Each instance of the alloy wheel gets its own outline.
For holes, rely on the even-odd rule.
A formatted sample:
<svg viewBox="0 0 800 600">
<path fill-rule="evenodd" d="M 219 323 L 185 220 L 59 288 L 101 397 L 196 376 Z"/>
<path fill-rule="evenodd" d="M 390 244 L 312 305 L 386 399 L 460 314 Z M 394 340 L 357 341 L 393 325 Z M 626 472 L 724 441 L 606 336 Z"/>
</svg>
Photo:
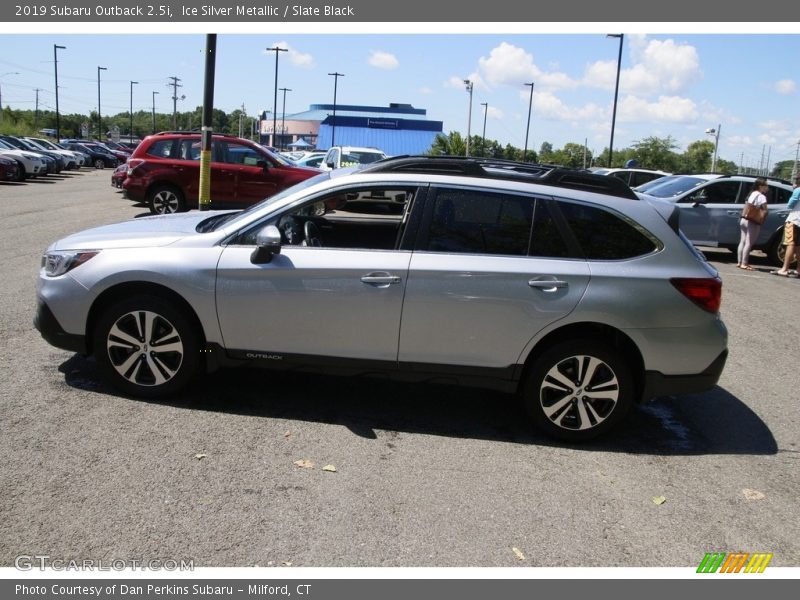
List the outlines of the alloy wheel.
<svg viewBox="0 0 800 600">
<path fill-rule="evenodd" d="M 180 370 L 184 357 L 184 344 L 175 326 L 163 316 L 155 312 L 142 310 L 125 313 L 118 318 L 108 332 L 106 342 L 107 351 L 111 365 L 122 378 L 137 386 L 160 386 L 170 381 Z"/>
<path fill-rule="evenodd" d="M 541 382 L 539 393 L 539 400 L 542 412 L 551 423 L 558 427 L 569 430 L 589 430 L 597 427 L 613 413 L 620 396 L 620 384 L 614 370 L 605 362 L 593 356 L 585 355 L 576 355 L 565 358 L 551 367 Z"/>
</svg>

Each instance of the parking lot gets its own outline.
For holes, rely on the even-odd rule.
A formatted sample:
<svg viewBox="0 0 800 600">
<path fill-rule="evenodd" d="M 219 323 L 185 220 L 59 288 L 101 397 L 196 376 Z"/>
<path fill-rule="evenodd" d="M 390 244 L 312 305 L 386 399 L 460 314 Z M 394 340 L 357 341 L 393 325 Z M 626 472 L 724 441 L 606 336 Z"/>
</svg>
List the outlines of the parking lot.
<svg viewBox="0 0 800 600">
<path fill-rule="evenodd" d="M 83 228 L 150 214 L 144 206 L 131 205 L 110 184 L 111 170 L 84 170 L 20 184 L 0 184 L 0 221 L 3 225 L 0 302 L 2 345 L 0 449 L 4 465 L 0 473 L 0 566 L 12 566 L 18 555 L 44 554 L 62 560 L 193 560 L 196 566 L 425 566 L 696 566 L 708 551 L 772 552 L 772 566 L 800 565 L 797 491 L 800 487 L 800 422 L 797 321 L 800 280 L 775 277 L 763 256 L 753 257 L 754 272 L 740 271 L 728 251 L 706 249 L 724 280 L 722 314 L 730 333 L 730 358 L 717 388 L 704 394 L 658 400 L 633 410 L 625 423 L 608 438 L 578 447 L 553 442 L 531 429 L 513 397 L 481 390 L 242 370 L 219 371 L 173 402 L 150 402 L 120 397 L 98 379 L 93 361 L 49 346 L 32 327 L 36 276 L 42 251 L 55 239 Z"/>
</svg>

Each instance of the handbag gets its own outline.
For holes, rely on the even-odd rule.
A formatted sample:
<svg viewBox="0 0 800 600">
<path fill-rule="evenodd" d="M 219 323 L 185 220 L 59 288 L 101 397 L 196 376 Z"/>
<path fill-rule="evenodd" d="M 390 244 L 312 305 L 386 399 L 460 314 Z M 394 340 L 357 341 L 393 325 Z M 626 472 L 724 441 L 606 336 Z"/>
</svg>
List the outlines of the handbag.
<svg viewBox="0 0 800 600">
<path fill-rule="evenodd" d="M 766 204 L 759 206 L 757 206 L 747 201 L 744 205 L 743 211 L 741 216 L 742 218 L 760 225 L 762 225 L 766 219 L 768 212 L 768 208 Z"/>
</svg>

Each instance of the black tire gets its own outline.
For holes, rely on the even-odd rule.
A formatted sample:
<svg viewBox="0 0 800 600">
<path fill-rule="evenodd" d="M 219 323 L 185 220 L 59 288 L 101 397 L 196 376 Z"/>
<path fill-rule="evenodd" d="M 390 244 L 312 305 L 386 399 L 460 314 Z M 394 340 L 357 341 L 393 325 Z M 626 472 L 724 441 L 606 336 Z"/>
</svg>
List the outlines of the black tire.
<svg viewBox="0 0 800 600">
<path fill-rule="evenodd" d="M 100 159 L 99 158 L 94 160 L 93 164 L 95 168 L 101 170 L 105 168 L 105 161 L 102 159 Z"/>
<path fill-rule="evenodd" d="M 786 250 L 786 246 L 782 244 L 783 239 L 783 235 L 777 235 L 775 241 L 771 243 L 766 253 L 769 260 L 773 265 L 782 268 L 784 263 Z M 793 258 L 789 265 L 796 265 L 796 260 Z"/>
<path fill-rule="evenodd" d="M 572 442 L 586 441 L 608 432 L 622 420 L 632 404 L 634 396 L 634 381 L 626 360 L 614 349 L 604 344 L 591 340 L 574 340 L 558 344 L 545 351 L 531 367 L 522 388 L 522 401 L 533 422 L 542 432 L 551 437 Z"/>
<path fill-rule="evenodd" d="M 156 214 L 169 214 L 178 212 L 182 212 L 186 210 L 185 200 L 181 191 L 174 186 L 163 184 L 159 184 L 150 189 L 148 196 L 148 203 L 151 213 Z"/>
<path fill-rule="evenodd" d="M 201 341 L 200 334 L 182 310 L 161 297 L 152 295 L 138 295 L 112 305 L 101 314 L 93 333 L 93 350 L 100 372 L 109 383 L 126 395 L 145 398 L 157 398 L 173 395 L 186 386 L 196 375 L 201 363 L 199 354 Z"/>
</svg>

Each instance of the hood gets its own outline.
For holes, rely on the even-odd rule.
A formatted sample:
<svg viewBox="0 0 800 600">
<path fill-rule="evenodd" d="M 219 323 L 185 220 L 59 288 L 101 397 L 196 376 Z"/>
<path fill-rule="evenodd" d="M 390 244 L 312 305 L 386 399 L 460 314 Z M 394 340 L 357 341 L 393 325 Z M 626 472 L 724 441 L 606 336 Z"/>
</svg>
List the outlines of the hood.
<svg viewBox="0 0 800 600">
<path fill-rule="evenodd" d="M 227 211 L 194 212 L 144 217 L 85 230 L 63 238 L 54 243 L 48 250 L 69 250 L 158 247 L 170 245 L 183 238 L 193 235 L 199 235 L 196 230 L 198 224 L 211 217 Z"/>
</svg>

